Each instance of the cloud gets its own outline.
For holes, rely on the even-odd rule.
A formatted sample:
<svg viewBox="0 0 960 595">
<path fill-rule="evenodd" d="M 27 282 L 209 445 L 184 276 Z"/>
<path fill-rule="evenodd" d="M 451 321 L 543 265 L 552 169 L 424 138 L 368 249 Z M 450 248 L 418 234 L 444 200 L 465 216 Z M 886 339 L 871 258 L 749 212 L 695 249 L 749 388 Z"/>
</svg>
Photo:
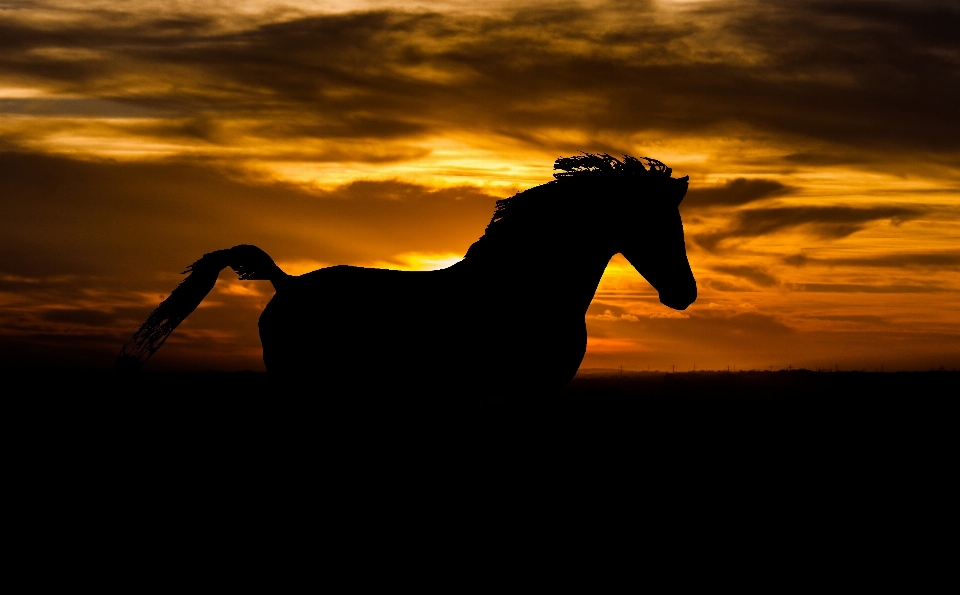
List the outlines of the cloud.
<svg viewBox="0 0 960 595">
<path fill-rule="evenodd" d="M 881 220 L 890 220 L 898 223 L 919 217 L 931 209 L 924 207 L 884 206 L 868 207 L 829 206 L 800 206 L 796 207 L 777 207 L 742 210 L 735 214 L 732 224 L 721 231 L 697 235 L 693 239 L 703 248 L 714 251 L 722 241 L 738 238 L 752 238 L 800 227 L 821 238 L 834 239 L 845 237 L 863 229 L 870 223 Z"/>
<path fill-rule="evenodd" d="M 866 284 L 840 283 L 789 283 L 784 286 L 792 291 L 831 293 L 940 293 L 954 290 L 950 287 L 936 282 L 928 283 L 908 283 L 878 284 L 874 285 Z"/>
<path fill-rule="evenodd" d="M 814 315 L 808 317 L 817 320 L 824 320 L 834 322 L 848 322 L 860 324 L 877 325 L 889 324 L 890 321 L 886 318 L 874 315 Z"/>
<path fill-rule="evenodd" d="M 654 319 L 686 319 L 691 317 L 689 315 L 682 312 L 676 311 L 669 311 L 665 312 L 657 312 L 649 316 L 649 318 Z"/>
<path fill-rule="evenodd" d="M 35 19 L 10 19 L 0 25 L 0 76 L 23 85 L 90 99 L 55 98 L 43 103 L 45 111 L 94 110 L 102 116 L 152 112 L 167 119 L 199 123 L 200 139 L 209 139 L 206 126 L 219 130 L 218 145 L 233 146 L 253 137 L 285 144 L 313 139 L 361 139 L 400 142 L 456 131 L 507 136 L 546 151 L 619 150 L 610 139 L 657 131 L 683 135 L 745 130 L 842 146 L 875 160 L 877 151 L 959 151 L 953 106 L 960 103 L 957 36 L 943 33 L 960 29 L 960 11 L 951 3 L 919 1 L 907 3 L 808 2 L 711 4 L 688 10 L 663 12 L 651 4 L 532 6 L 483 14 L 376 11 L 290 17 L 226 31 L 210 26 L 209 17 L 194 15 L 148 19 L 109 18 L 109 10 L 65 21 L 58 27 Z M 704 203 L 740 204 L 752 194 L 731 189 L 701 195 Z M 184 139 L 192 128 L 189 124 L 149 130 L 158 137 Z M 549 133 L 558 129 L 577 132 L 593 146 Z"/>
<path fill-rule="evenodd" d="M 757 290 L 755 286 L 725 282 L 725 281 L 713 279 L 707 279 L 703 282 L 710 288 L 722 292 L 756 292 Z"/>
<path fill-rule="evenodd" d="M 610 309 L 606 309 L 602 314 L 592 316 L 594 319 L 604 321 L 611 321 L 616 322 L 621 321 L 638 322 L 639 318 L 637 316 L 627 313 L 622 313 L 616 316 Z"/>
<path fill-rule="evenodd" d="M 744 88 L 745 109 L 755 108 L 760 111 L 750 120 L 764 127 L 774 125 L 779 129 L 845 144 L 878 142 L 895 146 L 932 149 L 956 149 L 956 133 L 943 125 L 953 120 L 948 114 L 960 91 L 960 77 L 956 54 L 960 39 L 945 32 L 960 28 L 960 10 L 955 3 L 937 0 L 914 2 L 789 2 L 743 11 L 728 23 L 745 42 L 756 49 L 763 66 L 754 72 L 770 83 Z M 770 109 L 754 99 L 754 90 L 762 97 L 776 100 L 777 107 Z M 792 122 L 785 118 L 788 104 L 797 116 Z M 792 89 L 781 87 L 779 83 L 792 84 Z"/>
<path fill-rule="evenodd" d="M 960 267 L 960 252 L 954 251 L 938 252 L 892 253 L 864 257 L 842 258 L 820 258 L 810 257 L 802 253 L 791 255 L 782 259 L 783 263 L 799 267 L 808 265 L 835 266 L 869 267 L 915 269 L 955 269 Z"/>
<path fill-rule="evenodd" d="M 737 277 L 746 279 L 758 286 L 763 287 L 769 287 L 778 285 L 778 280 L 763 269 L 755 266 L 743 265 L 716 265 L 711 268 L 716 271 L 728 274 Z"/>
<path fill-rule="evenodd" d="M 92 326 L 103 326 L 114 321 L 116 317 L 112 314 L 98 310 L 94 310 L 75 308 L 69 308 L 65 309 L 54 309 L 46 312 L 42 315 L 42 319 L 54 322 L 62 322 L 73 323 Z"/>
<path fill-rule="evenodd" d="M 797 190 L 774 180 L 737 178 L 715 187 L 693 187 L 689 189 L 682 203 L 683 207 L 737 206 L 769 198 L 784 196 Z"/>
<path fill-rule="evenodd" d="M 739 354 L 759 349 L 782 349 L 786 340 L 798 332 L 775 317 L 765 314 L 750 312 L 728 315 L 701 310 L 688 312 L 681 316 L 670 314 L 660 316 L 640 317 L 636 323 L 625 325 L 612 325 L 588 316 L 589 335 L 597 338 L 628 339 L 652 349 L 674 352 L 673 357 L 678 357 L 677 351 L 687 351 L 679 361 L 689 361 L 688 357 L 695 357 L 716 351 L 732 354 Z M 697 345 L 694 350 L 690 351 L 692 345 Z"/>
</svg>

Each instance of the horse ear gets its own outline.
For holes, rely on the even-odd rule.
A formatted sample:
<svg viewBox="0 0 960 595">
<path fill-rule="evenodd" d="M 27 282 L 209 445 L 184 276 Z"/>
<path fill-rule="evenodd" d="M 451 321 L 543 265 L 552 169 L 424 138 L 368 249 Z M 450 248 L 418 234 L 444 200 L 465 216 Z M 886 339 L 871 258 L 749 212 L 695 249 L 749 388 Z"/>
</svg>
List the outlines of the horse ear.
<svg viewBox="0 0 960 595">
<path fill-rule="evenodd" d="M 688 189 L 689 176 L 685 176 L 681 178 L 671 180 L 671 193 L 677 207 L 681 203 Z"/>
</svg>

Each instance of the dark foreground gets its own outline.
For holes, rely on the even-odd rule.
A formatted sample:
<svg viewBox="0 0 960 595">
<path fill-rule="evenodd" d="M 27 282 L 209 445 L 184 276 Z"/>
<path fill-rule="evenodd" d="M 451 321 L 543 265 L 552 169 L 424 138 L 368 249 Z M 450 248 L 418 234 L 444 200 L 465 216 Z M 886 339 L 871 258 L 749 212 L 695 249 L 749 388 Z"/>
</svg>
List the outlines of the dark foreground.
<svg viewBox="0 0 960 595">
<path fill-rule="evenodd" d="M 13 376 L 3 399 L 12 460 L 22 479 L 14 482 L 23 497 L 47 511 L 45 518 L 86 531 L 105 520 L 129 519 L 131 532 L 185 522 L 249 528 L 252 518 L 267 514 L 270 527 L 313 527 L 309 531 L 334 532 L 354 548 L 369 532 L 407 534 L 439 519 L 444 526 L 490 513 L 541 516 L 558 506 L 568 511 L 551 518 L 562 524 L 570 513 L 598 515 L 627 510 L 649 522 L 768 521 L 775 524 L 816 522 L 818 509 L 870 517 L 905 489 L 925 505 L 909 508 L 922 517 L 944 498 L 956 469 L 956 428 L 960 373 L 825 373 L 793 372 L 651 374 L 578 378 L 551 400 L 521 403 L 493 401 L 462 407 L 420 400 L 411 395 L 366 395 L 361 383 L 333 392 L 310 386 L 278 386 L 266 373 L 37 374 Z"/>
<path fill-rule="evenodd" d="M 435 462 L 461 469 L 478 463 L 510 468 L 529 455 L 533 470 L 557 464 L 597 467 L 614 461 L 636 473 L 655 467 L 667 472 L 696 467 L 699 473 L 722 473 L 723 467 L 751 473 L 758 469 L 795 474 L 795 466 L 813 462 L 835 467 L 848 458 L 851 472 L 880 461 L 899 462 L 905 457 L 941 459 L 955 431 L 960 372 L 884 373 L 784 371 L 780 372 L 720 372 L 578 377 L 562 393 L 545 399 L 464 401 L 456 390 L 429 400 L 420 395 L 367 393 L 360 378 L 355 385 L 330 390 L 300 383 L 279 384 L 265 373 L 144 373 L 136 374 L 48 372 L 7 376 L 19 380 L 4 400 L 7 421 L 39 449 L 94 453 L 102 457 L 142 457 L 163 465 L 174 461 L 188 467 L 207 456 L 211 471 L 245 457 L 270 457 L 273 465 L 295 464 L 314 475 L 323 463 L 338 467 L 392 465 L 400 459 L 412 464 Z"/>
<path fill-rule="evenodd" d="M 429 399 L 421 395 L 368 393 L 362 379 L 347 387 L 324 387 L 303 383 L 278 383 L 266 373 L 153 373 L 71 372 L 53 371 L 7 374 L 9 388 L 4 399 L 8 423 L 34 428 L 47 439 L 66 440 L 81 448 L 102 440 L 118 445 L 179 449 L 216 443 L 226 448 L 252 448 L 258 441 L 317 440 L 361 441 L 368 450 L 404 448 L 407 443 L 446 439 L 467 441 L 478 457 L 495 456 L 501 448 L 525 446 L 589 451 L 599 443 L 626 449 L 656 448 L 685 457 L 742 447 L 758 456 L 774 447 L 801 453 L 825 440 L 866 448 L 911 447 L 945 438 L 940 431 L 954 426 L 960 392 L 960 373 L 944 371 L 898 373 L 818 372 L 800 370 L 775 372 L 636 373 L 624 375 L 576 377 L 562 393 L 545 398 L 464 400 L 456 389 Z M 299 453 L 306 457 L 315 455 L 305 448 Z M 426 448 L 444 450 L 436 442 Z"/>
</svg>

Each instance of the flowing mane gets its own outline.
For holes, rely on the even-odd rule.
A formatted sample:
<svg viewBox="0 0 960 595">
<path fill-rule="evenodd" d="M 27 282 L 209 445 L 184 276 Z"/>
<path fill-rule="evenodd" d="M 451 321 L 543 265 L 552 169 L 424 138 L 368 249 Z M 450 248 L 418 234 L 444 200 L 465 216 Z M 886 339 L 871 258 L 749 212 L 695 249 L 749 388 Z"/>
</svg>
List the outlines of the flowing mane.
<svg viewBox="0 0 960 595">
<path fill-rule="evenodd" d="M 531 216 L 541 221 L 548 220 L 552 214 L 541 199 L 549 200 L 555 207 L 567 201 L 580 201 L 585 198 L 578 192 L 552 192 L 546 197 L 547 191 L 564 190 L 559 185 L 582 183 L 598 186 L 612 180 L 652 185 L 670 179 L 673 170 L 657 159 L 624 155 L 623 161 L 605 153 L 598 154 L 585 153 L 575 156 L 558 158 L 553 165 L 557 172 L 553 174 L 555 180 L 518 193 L 511 197 L 497 200 L 495 210 L 483 236 L 471 246 L 466 256 L 476 256 L 492 248 L 491 240 L 500 239 L 509 234 L 516 225 L 522 226 Z M 553 212 L 559 211 L 554 207 Z"/>
<path fill-rule="evenodd" d="M 600 174 L 628 176 L 644 176 L 650 173 L 660 174 L 668 177 L 672 174 L 672 170 L 659 160 L 647 157 L 636 158 L 625 154 L 623 162 L 605 153 L 601 154 L 582 153 L 581 155 L 556 159 L 554 169 L 563 170 L 553 175 L 558 180 L 593 174 Z M 647 167 L 644 167 L 643 161 L 647 162 Z"/>
<path fill-rule="evenodd" d="M 526 211 L 529 204 L 528 199 L 537 194 L 537 190 L 551 185 L 575 180 L 580 181 L 589 179 L 598 182 L 612 178 L 632 178 L 638 182 L 669 178 L 673 170 L 657 159 L 646 157 L 636 158 L 625 154 L 622 161 L 608 154 L 599 154 L 583 153 L 582 155 L 558 158 L 554 164 L 554 169 L 559 171 L 553 174 L 555 181 L 521 192 L 509 198 L 497 200 L 495 211 L 487 228 L 487 233 L 493 231 L 495 226 L 509 215 Z"/>
</svg>

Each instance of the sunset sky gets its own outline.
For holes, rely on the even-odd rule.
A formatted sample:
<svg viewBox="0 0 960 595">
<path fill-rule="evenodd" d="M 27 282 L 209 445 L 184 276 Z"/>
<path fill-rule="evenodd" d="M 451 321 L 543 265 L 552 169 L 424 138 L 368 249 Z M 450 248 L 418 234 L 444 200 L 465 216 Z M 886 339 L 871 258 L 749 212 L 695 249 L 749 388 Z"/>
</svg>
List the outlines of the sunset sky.
<svg viewBox="0 0 960 595">
<path fill-rule="evenodd" d="M 653 288 L 619 255 L 611 263 L 587 316 L 590 343 L 582 368 L 658 369 L 828 367 L 897 370 L 960 366 L 960 5 L 956 0 L 796 1 L 657 0 L 594 2 L 416 2 L 56 0 L 0 0 L 0 367 L 36 366 L 110 368 L 121 345 L 181 279 L 180 272 L 204 253 L 242 243 L 259 245 L 292 275 L 335 264 L 414 269 L 441 268 L 457 261 L 485 229 L 497 199 L 551 180 L 554 159 L 583 151 L 655 157 L 691 180 L 682 209 L 690 263 L 699 285 L 699 300 L 682 313 L 661 305 Z M 147 365 L 147 369 L 263 370 L 256 319 L 274 292 L 268 281 L 241 282 L 227 269 L 208 298 Z"/>
</svg>

